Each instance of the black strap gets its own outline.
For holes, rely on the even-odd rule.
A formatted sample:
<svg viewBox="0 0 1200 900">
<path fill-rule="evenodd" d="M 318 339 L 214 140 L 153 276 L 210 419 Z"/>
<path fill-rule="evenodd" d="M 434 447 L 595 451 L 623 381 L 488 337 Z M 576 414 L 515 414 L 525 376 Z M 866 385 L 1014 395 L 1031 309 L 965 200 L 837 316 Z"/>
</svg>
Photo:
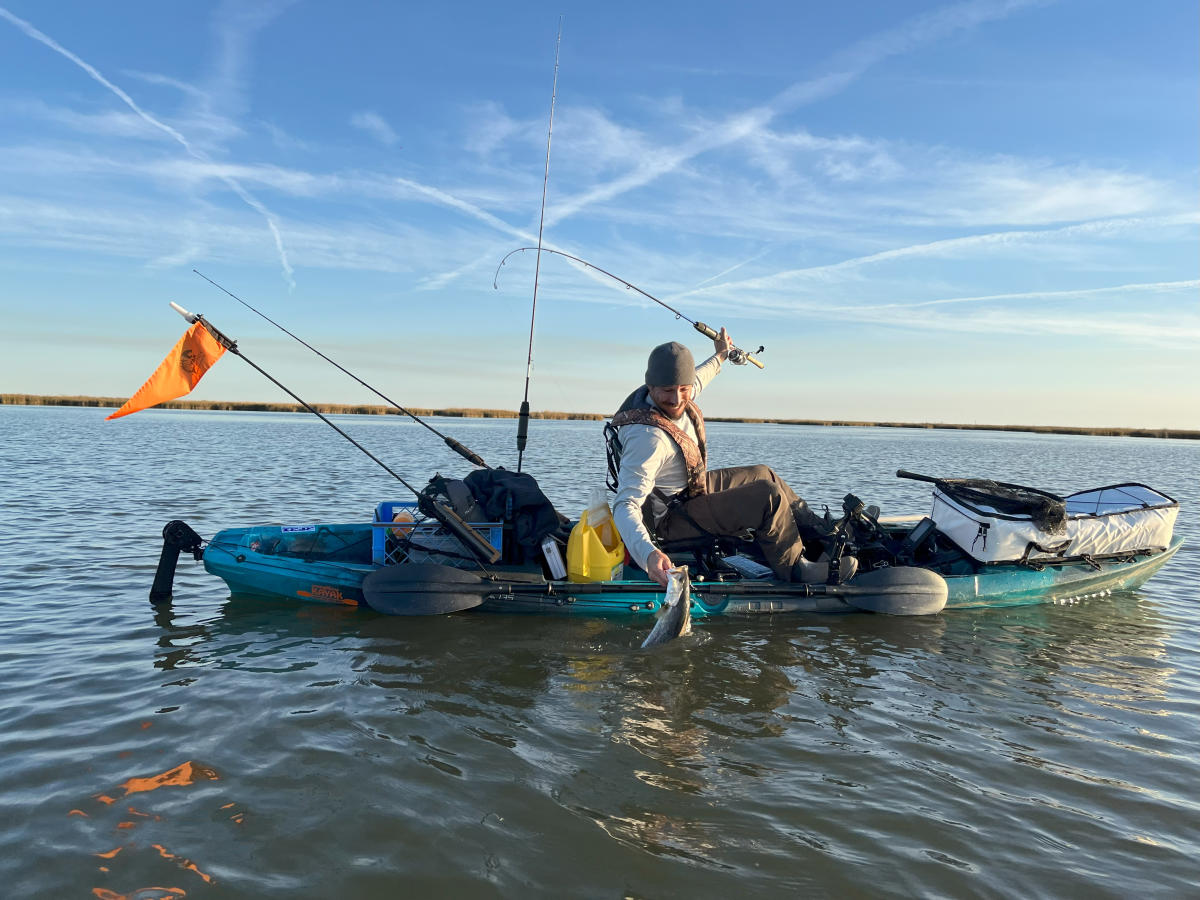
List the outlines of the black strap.
<svg viewBox="0 0 1200 900">
<path fill-rule="evenodd" d="M 607 468 L 606 485 L 610 491 L 616 492 L 618 489 L 621 446 L 619 438 L 619 429 L 610 421 L 605 423 L 603 430 L 606 450 Z"/>
<path fill-rule="evenodd" d="M 1029 562 L 1030 554 L 1035 550 L 1044 554 L 1050 554 L 1055 557 L 1061 558 L 1065 556 L 1065 552 L 1072 540 L 1068 539 L 1057 544 L 1048 546 L 1043 545 L 1035 541 L 1028 542 L 1022 556 L 1018 561 L 1018 564 L 1025 564 Z"/>
</svg>

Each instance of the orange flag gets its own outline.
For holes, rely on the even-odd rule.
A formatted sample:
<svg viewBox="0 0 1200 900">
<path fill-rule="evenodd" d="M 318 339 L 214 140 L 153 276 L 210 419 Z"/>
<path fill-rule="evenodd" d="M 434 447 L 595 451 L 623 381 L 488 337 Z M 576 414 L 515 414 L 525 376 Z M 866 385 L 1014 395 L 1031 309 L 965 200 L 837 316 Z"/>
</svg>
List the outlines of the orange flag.
<svg viewBox="0 0 1200 900">
<path fill-rule="evenodd" d="M 208 331 L 201 322 L 196 322 L 188 330 L 142 387 L 118 410 L 105 418 L 112 419 L 130 414 L 185 395 L 193 389 L 207 371 L 226 350 Z"/>
</svg>

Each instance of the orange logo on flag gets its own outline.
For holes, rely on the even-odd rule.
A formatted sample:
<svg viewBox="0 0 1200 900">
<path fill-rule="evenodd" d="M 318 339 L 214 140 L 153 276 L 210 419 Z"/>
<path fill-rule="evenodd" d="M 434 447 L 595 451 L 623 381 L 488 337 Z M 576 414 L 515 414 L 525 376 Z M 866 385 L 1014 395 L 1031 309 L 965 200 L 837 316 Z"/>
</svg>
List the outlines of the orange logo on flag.
<svg viewBox="0 0 1200 900">
<path fill-rule="evenodd" d="M 105 418 L 112 419 L 130 414 L 185 395 L 191 391 L 203 376 L 225 352 L 225 348 L 208 331 L 201 322 L 196 322 L 188 330 L 142 387 L 120 409 Z"/>
</svg>

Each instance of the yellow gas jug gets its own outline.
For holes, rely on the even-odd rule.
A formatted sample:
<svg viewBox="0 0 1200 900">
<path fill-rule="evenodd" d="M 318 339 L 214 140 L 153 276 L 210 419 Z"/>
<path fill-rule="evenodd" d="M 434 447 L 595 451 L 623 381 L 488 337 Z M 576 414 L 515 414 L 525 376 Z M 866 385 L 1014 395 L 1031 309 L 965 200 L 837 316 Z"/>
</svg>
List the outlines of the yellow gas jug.
<svg viewBox="0 0 1200 900">
<path fill-rule="evenodd" d="M 585 510 L 569 537 L 567 549 L 567 573 L 569 582 L 592 582 L 622 579 L 623 575 L 625 547 L 616 529 L 607 501 L 602 499 Z"/>
</svg>

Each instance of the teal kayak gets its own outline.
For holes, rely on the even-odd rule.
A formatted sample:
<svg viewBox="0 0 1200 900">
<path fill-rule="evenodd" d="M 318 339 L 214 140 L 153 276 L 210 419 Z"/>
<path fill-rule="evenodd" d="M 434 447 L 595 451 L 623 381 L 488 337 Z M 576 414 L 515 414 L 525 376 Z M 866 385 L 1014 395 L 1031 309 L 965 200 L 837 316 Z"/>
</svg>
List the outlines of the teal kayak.
<svg viewBox="0 0 1200 900">
<path fill-rule="evenodd" d="M 391 522 L 354 524 L 268 525 L 226 529 L 217 533 L 203 548 L 204 569 L 224 580 L 233 595 L 359 606 L 369 605 L 363 581 L 381 570 L 403 570 L 404 564 L 387 566 L 374 551 Z M 1175 554 L 1183 542 L 1176 537 L 1166 548 L 1124 552 L 1106 558 L 1066 559 L 1057 562 L 978 564 L 962 558 L 926 567 L 946 582 L 944 608 L 999 607 L 1043 603 L 1068 603 L 1139 587 Z M 419 564 L 424 575 L 437 582 L 439 570 L 452 569 L 481 577 L 481 584 L 465 588 L 478 594 L 479 602 L 470 604 L 486 611 L 597 616 L 653 616 L 663 599 L 662 589 L 644 577 L 580 583 L 550 578 L 538 566 L 490 566 L 447 557 L 452 565 L 429 564 L 439 556 L 430 551 Z M 851 612 L 864 609 L 853 595 L 854 587 L 870 573 L 862 572 L 844 585 L 806 585 L 724 573 L 709 579 L 692 577 L 693 617 L 730 615 Z M 891 588 L 876 588 L 871 596 L 884 594 Z M 892 526 L 896 534 L 909 526 Z"/>
<path fill-rule="evenodd" d="M 797 519 L 806 551 L 840 561 L 823 584 L 775 581 L 752 543 L 708 536 L 686 547 L 663 545 L 675 565 L 689 566 L 692 617 L 865 611 L 895 615 L 925 615 L 947 609 L 1073 602 L 1137 588 L 1169 561 L 1183 543 L 1172 535 L 1179 503 L 1145 485 L 1129 482 L 1060 496 L 1036 489 L 980 479 L 939 479 L 901 471 L 897 475 L 935 484 L 932 515 L 887 519 L 851 494 L 843 500 L 844 516 L 834 525 L 828 511 L 822 521 L 799 509 Z M 378 504 L 371 523 L 267 525 L 224 529 L 205 542 L 183 522 L 169 522 L 151 600 L 168 599 L 177 554 L 187 549 L 235 595 L 361 606 L 396 615 L 442 614 L 476 608 L 495 612 L 637 617 L 655 614 L 663 603 L 663 591 L 634 566 L 620 564 L 622 547 L 598 549 L 602 564 L 591 569 L 563 564 L 550 531 L 521 537 L 520 520 L 499 523 L 425 517 L 418 502 L 388 501 Z M 588 532 L 586 515 L 572 533 Z"/>
</svg>

